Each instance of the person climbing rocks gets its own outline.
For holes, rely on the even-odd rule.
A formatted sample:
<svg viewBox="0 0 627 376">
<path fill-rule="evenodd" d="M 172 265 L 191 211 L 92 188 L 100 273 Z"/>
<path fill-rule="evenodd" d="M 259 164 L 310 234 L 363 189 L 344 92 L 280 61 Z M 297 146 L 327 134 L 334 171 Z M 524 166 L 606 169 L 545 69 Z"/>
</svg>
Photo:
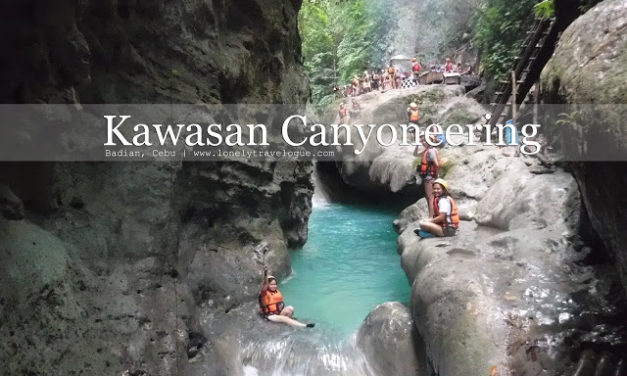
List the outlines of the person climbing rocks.
<svg viewBox="0 0 627 376">
<path fill-rule="evenodd" d="M 268 275 L 267 267 L 263 267 L 263 275 L 264 281 L 259 296 L 260 313 L 267 321 L 283 323 L 296 327 L 305 327 L 312 328 L 316 325 L 313 323 L 305 324 L 292 318 L 295 309 L 291 306 L 285 306 L 281 292 L 277 289 L 277 281 L 275 277 L 271 275 Z"/>
<path fill-rule="evenodd" d="M 436 148 L 428 143 L 427 142 L 423 134 L 420 139 L 420 140 L 425 149 L 422 155 L 421 161 L 418 167 L 418 173 L 421 177 L 425 191 L 425 197 L 428 203 L 429 215 L 430 219 L 434 213 L 433 202 L 433 193 L 432 182 L 438 178 L 439 168 L 439 154 Z M 437 143 L 437 137 L 434 135 L 430 135 L 430 140 L 433 144 Z M 418 145 L 414 151 L 414 156 L 419 157 L 419 147 Z"/>
<path fill-rule="evenodd" d="M 361 107 L 358 102 L 354 99 L 353 98 L 351 107 L 349 111 L 350 117 L 353 119 L 357 117 L 361 111 Z"/>
<path fill-rule="evenodd" d="M 430 237 L 434 235 L 440 237 L 449 237 L 455 235 L 460 222 L 456 203 L 450 195 L 448 183 L 444 179 L 438 178 L 432 182 L 434 197 L 433 201 L 434 213 L 429 219 L 420 222 L 420 228 L 413 231 L 422 238 Z"/>
<path fill-rule="evenodd" d="M 446 58 L 446 63 L 444 67 L 444 72 L 447 73 L 453 73 L 454 69 L 454 66 L 450 58 Z"/>
<path fill-rule="evenodd" d="M 340 124 L 347 124 L 348 116 L 347 110 L 345 104 L 341 102 L 339 110 Z"/>
<path fill-rule="evenodd" d="M 408 118 L 409 123 L 412 124 L 419 125 L 419 122 L 420 116 L 417 104 L 415 102 L 411 102 L 407 110 Z"/>
<path fill-rule="evenodd" d="M 413 80 L 417 85 L 419 82 L 419 74 L 421 69 L 421 65 L 418 61 L 416 57 L 412 58 L 412 66 Z"/>
</svg>

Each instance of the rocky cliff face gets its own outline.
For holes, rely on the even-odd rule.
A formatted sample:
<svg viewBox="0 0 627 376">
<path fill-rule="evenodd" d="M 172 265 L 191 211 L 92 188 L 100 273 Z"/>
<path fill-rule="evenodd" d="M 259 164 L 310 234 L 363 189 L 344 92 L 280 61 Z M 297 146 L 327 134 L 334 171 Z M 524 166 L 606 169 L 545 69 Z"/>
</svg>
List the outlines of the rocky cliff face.
<svg viewBox="0 0 627 376">
<path fill-rule="evenodd" d="M 406 110 L 411 102 L 416 102 L 419 108 L 421 129 L 432 124 L 450 125 L 456 123 L 463 125 L 477 123 L 485 111 L 476 101 L 461 96 L 464 92 L 464 87 L 455 85 L 425 85 L 401 91 L 390 91 L 382 94 L 370 92 L 357 98 L 363 109 L 357 116 L 350 120 L 352 124 L 391 124 L 396 126 L 398 144 L 402 139 L 402 132 L 399 125 L 408 123 Z M 354 127 L 351 136 L 357 150 L 363 149 L 360 154 L 344 153 L 342 161 L 337 163 L 339 175 L 346 184 L 358 191 L 379 195 L 387 192 L 397 196 L 415 197 L 423 192 L 419 178 L 416 180 L 415 167 L 414 146 L 383 146 L 372 136 L 364 147 L 357 132 Z M 385 128 L 381 140 L 389 140 L 391 136 Z M 408 136 L 408 144 L 414 143 Z M 374 128 L 373 134 L 377 132 L 378 128 Z"/>
<path fill-rule="evenodd" d="M 0 265 L 0 338 L 7 346 L 0 359 L 7 374 L 68 374 L 192 375 L 239 374 L 228 335 L 215 339 L 207 327 L 207 317 L 218 315 L 213 325 L 243 302 L 256 299 L 262 263 L 281 276 L 289 272 L 288 246 L 305 242 L 312 191 L 310 163 L 223 163 L 4 163 L 0 171 Z M 7 103 L 304 103 L 309 91 L 300 65 L 300 43 L 296 23 L 300 1 L 269 2 L 253 1 L 136 1 L 28 2 L 1 6 L 8 21 L 2 24 L 3 47 L 12 54 L 0 73 L 4 85 L 0 92 L 0 101 Z"/>
<path fill-rule="evenodd" d="M 513 157 L 507 149 L 489 148 L 470 151 L 465 147 L 455 151 L 443 149 L 442 154 L 457 164 L 445 174 L 462 219 L 457 235 L 449 238 L 419 239 L 413 231 L 428 214 L 424 199 L 406 209 L 395 223 L 400 234 L 399 243 L 403 267 L 412 285 L 412 314 L 419 332 L 424 339 L 430 363 L 439 375 L 487 374 L 495 366 L 499 375 L 538 374 L 576 374 L 578 369 L 590 369 L 594 372 L 625 372 L 621 355 L 625 337 L 625 328 L 619 317 L 624 314 L 624 299 L 616 270 L 606 261 L 595 260 L 591 255 L 602 250 L 593 250 L 580 239 L 582 222 L 579 191 L 572 176 L 562 170 L 539 165 L 536 159 Z M 599 336 L 601 326 L 606 329 L 609 337 Z"/>
<path fill-rule="evenodd" d="M 427 215 L 427 203 L 422 199 L 404 210 L 394 225 L 399 233 L 398 245 L 403 267 L 412 285 L 411 311 L 413 320 L 424 343 L 429 364 L 437 375 L 488 375 L 494 367 L 499 375 L 537 374 L 579 374 L 583 372 L 617 374 L 624 372 L 625 360 L 621 358 L 626 338 L 623 319 L 625 300 L 617 270 L 603 255 L 604 250 L 584 241 L 587 224 L 580 191 L 572 174 L 532 157 L 517 156 L 515 147 L 464 146 L 460 147 L 445 146 L 439 154 L 450 163 L 443 174 L 457 203 L 462 221 L 456 237 L 419 240 L 413 231 Z M 367 145 L 368 158 L 343 161 L 343 166 L 363 166 L 349 175 L 343 172 L 345 181 L 358 181 L 369 189 L 393 186 L 394 182 L 421 187 L 412 181 L 412 148 L 394 145 L 386 148 Z M 477 102 L 451 94 L 440 97 L 429 116 L 444 124 L 477 120 L 482 112 Z M 393 101 L 363 101 L 372 105 L 360 114 L 365 119 L 379 118 L 379 122 L 398 122 L 407 103 L 416 93 L 396 93 Z M 434 93 L 439 88 L 427 88 Z"/>
<path fill-rule="evenodd" d="M 625 20 L 627 16 L 627 4 L 621 0 L 609 1 L 602 2 L 572 23 L 563 33 L 556 51 L 543 72 L 542 80 L 546 103 L 561 103 L 591 105 L 605 105 L 593 121 L 579 122 L 568 135 L 567 143 L 580 144 L 588 143 L 597 150 L 602 150 L 619 157 L 610 162 L 603 159 L 590 160 L 583 155 L 579 162 L 568 163 L 578 183 L 593 226 L 601 238 L 605 246 L 613 255 L 621 271 L 623 286 L 627 289 L 627 238 L 623 229 L 627 217 L 622 209 L 627 205 L 627 198 L 618 192 L 627 182 L 627 131 L 623 121 L 627 99 L 627 90 L 625 86 L 627 75 L 627 36 L 625 32 Z M 558 124 L 547 124 L 547 131 L 552 142 L 559 144 L 565 141 Z"/>
</svg>

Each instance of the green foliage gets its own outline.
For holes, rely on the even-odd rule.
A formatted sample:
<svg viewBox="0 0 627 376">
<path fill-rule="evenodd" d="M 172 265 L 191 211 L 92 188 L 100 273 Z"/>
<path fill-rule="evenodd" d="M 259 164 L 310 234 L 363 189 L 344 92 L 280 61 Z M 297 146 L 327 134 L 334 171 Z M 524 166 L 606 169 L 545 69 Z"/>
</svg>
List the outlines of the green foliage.
<svg viewBox="0 0 627 376">
<path fill-rule="evenodd" d="M 348 84 L 354 76 L 363 74 L 364 70 L 383 66 L 390 40 L 389 34 L 394 22 L 389 8 L 386 3 L 379 0 L 305 0 L 299 15 L 299 22 L 306 70 L 309 77 L 312 90 L 312 101 L 316 104 L 327 104 L 333 102 L 332 86 L 336 84 L 341 85 Z"/>
<path fill-rule="evenodd" d="M 535 5 L 534 8 L 536 17 L 543 18 L 551 18 L 555 16 L 554 0 L 543 0 L 543 1 Z"/>
<path fill-rule="evenodd" d="M 488 75 L 497 79 L 502 79 L 506 78 L 525 38 L 530 26 L 533 22 L 533 11 L 536 0 L 521 0 L 513 2 L 509 0 L 486 0 L 482 11 L 475 22 L 474 33 L 474 39 L 480 51 L 484 68 Z"/>
<path fill-rule="evenodd" d="M 325 2 L 305 2 L 299 16 L 299 20 L 301 36 L 304 42 L 302 48 L 303 53 L 305 60 L 304 65 L 309 77 L 312 90 L 312 97 L 316 103 L 321 101 L 324 97 L 328 95 L 337 75 L 336 68 L 336 44 L 326 7 Z"/>
</svg>

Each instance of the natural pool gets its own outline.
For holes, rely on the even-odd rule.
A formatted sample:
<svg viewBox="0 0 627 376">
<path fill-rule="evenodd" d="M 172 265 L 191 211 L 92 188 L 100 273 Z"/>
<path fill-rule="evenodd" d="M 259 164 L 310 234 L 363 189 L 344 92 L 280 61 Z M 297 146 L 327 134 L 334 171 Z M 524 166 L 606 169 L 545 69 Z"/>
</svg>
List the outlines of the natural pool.
<svg viewBox="0 0 627 376">
<path fill-rule="evenodd" d="M 389 301 L 400 301 L 408 305 L 410 296 L 411 288 L 401 266 L 396 244 L 397 236 L 392 226 L 392 221 L 399 215 L 396 210 L 336 204 L 327 204 L 315 207 L 309 221 L 309 238 L 303 249 L 291 251 L 293 275 L 281 283 L 280 288 L 287 304 L 295 307 L 296 317 L 315 322 L 320 329 L 337 334 L 341 337 L 347 337 L 356 330 L 368 314 L 378 304 Z"/>
</svg>

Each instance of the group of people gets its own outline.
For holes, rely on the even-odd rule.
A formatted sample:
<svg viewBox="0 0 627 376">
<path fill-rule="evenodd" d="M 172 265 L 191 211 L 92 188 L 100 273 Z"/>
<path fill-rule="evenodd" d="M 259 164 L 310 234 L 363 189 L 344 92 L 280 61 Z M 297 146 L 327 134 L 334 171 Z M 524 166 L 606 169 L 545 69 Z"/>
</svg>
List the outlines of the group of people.
<svg viewBox="0 0 627 376">
<path fill-rule="evenodd" d="M 462 75 L 472 74 L 472 67 L 467 64 L 464 69 L 461 63 L 454 64 L 450 58 L 446 58 L 444 65 L 438 65 L 434 63 L 429 66 L 432 71 L 450 74 L 451 73 L 458 73 Z"/>
<path fill-rule="evenodd" d="M 389 66 L 384 69 L 375 69 L 370 71 L 366 70 L 362 75 L 355 75 L 350 84 L 346 85 L 342 93 L 346 97 L 354 97 L 366 93 L 374 91 L 385 91 L 391 89 L 400 88 L 402 73 L 397 67 Z"/>
<path fill-rule="evenodd" d="M 422 179 L 428 206 L 429 217 L 419 223 L 421 226 L 413 231 L 422 239 L 435 236 L 442 237 L 455 235 L 457 229 L 459 225 L 459 216 L 456 204 L 454 200 L 449 194 L 449 185 L 445 180 L 439 177 L 440 168 L 441 168 L 438 149 L 433 145 L 437 144 L 441 141 L 434 135 L 430 135 L 430 144 L 426 139 L 423 134 L 420 138 L 420 145 L 417 145 L 414 151 L 414 156 L 420 157 L 420 162 L 417 166 L 417 173 Z M 412 102 L 407 110 L 408 124 L 413 124 L 419 126 L 420 115 L 417 104 Z"/>
<path fill-rule="evenodd" d="M 340 124 L 348 124 L 349 119 L 353 117 L 353 119 L 357 117 L 361 111 L 361 106 L 354 97 L 351 101 L 350 106 L 347 107 L 346 103 L 341 103 L 338 112 L 339 116 Z"/>
<path fill-rule="evenodd" d="M 363 74 L 354 76 L 350 84 L 341 87 L 336 84 L 333 88 L 333 92 L 345 97 L 354 97 L 366 93 L 379 90 L 381 92 L 393 89 L 399 89 L 403 80 L 413 76 L 414 81 L 418 84 L 418 74 L 422 67 L 415 56 L 412 60 L 412 65 L 411 72 L 404 72 L 399 67 L 390 65 L 382 69 L 365 70 Z"/>
<path fill-rule="evenodd" d="M 417 165 L 417 173 L 422 179 L 428 206 L 428 218 L 419 222 L 419 228 L 414 229 L 414 233 L 422 239 L 430 237 L 449 237 L 455 235 L 459 226 L 460 220 L 456 203 L 449 193 L 449 183 L 439 176 L 441 166 L 438 149 L 434 146 L 438 141 L 437 136 L 431 135 L 429 142 L 423 134 L 420 138 L 421 145 L 417 145 L 414 151 L 414 156 L 419 157 L 421 162 Z M 268 275 L 266 266 L 263 270 L 263 282 L 259 297 L 260 315 L 268 321 L 283 323 L 296 327 L 314 328 L 315 324 L 310 322 L 306 324 L 294 319 L 294 307 L 285 305 L 282 294 L 277 287 L 277 280 L 273 275 Z M 408 123 L 419 126 L 420 114 L 417 104 L 412 102 L 407 109 Z M 346 108 L 342 103 L 340 110 L 340 117 L 347 117 Z M 353 98 L 353 104 L 359 105 Z"/>
<path fill-rule="evenodd" d="M 374 91 L 385 91 L 393 89 L 399 89 L 404 79 L 412 78 L 415 84 L 419 84 L 419 77 L 423 67 L 415 56 L 411 61 L 411 71 L 404 71 L 397 66 L 388 65 L 386 68 L 382 69 L 365 70 L 362 75 L 355 75 L 349 84 L 343 86 L 333 85 L 333 92 L 342 97 L 353 97 Z M 466 65 L 464 69 L 461 63 L 453 63 L 451 58 L 446 58 L 444 64 L 431 63 L 429 66 L 431 71 L 446 73 L 458 73 L 463 75 L 472 73 L 472 66 Z"/>
</svg>

